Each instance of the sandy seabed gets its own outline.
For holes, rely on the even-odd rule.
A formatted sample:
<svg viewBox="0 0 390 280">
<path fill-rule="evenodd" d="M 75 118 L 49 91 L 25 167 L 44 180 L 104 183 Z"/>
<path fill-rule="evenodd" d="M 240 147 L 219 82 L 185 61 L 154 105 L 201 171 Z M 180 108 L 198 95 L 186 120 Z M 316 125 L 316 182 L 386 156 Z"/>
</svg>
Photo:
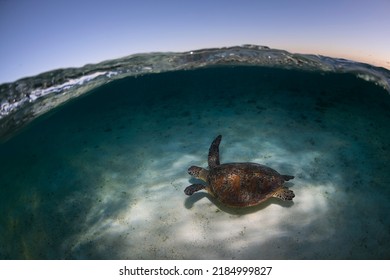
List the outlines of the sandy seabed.
<svg viewBox="0 0 390 280">
<path fill-rule="evenodd" d="M 0 259 L 390 259 L 390 95 L 381 88 L 350 75 L 292 71 L 255 67 L 220 67 L 214 68 L 149 75 L 117 81 L 104 86 L 41 117 L 0 147 L 0 232 Z M 195 182 L 187 173 L 187 168 L 192 165 L 207 167 L 207 156 L 210 143 L 218 133 L 224 135 L 220 148 L 221 162 L 257 162 L 275 169 L 281 173 L 296 176 L 286 184 L 296 195 L 292 203 L 273 199 L 252 208 L 232 209 L 223 206 L 205 192 L 199 192 L 188 198 L 183 192 L 185 187 Z"/>
</svg>

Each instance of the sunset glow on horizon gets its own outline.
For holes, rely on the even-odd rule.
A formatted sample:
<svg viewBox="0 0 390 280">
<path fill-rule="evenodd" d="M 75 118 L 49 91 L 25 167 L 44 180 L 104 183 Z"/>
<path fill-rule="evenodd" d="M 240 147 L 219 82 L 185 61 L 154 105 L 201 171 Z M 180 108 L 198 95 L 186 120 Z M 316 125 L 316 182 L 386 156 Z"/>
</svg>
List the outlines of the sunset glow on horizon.
<svg viewBox="0 0 390 280">
<path fill-rule="evenodd" d="M 56 2 L 41 0 L 32 2 L 26 1 L 5 1 L 0 1 L 0 33 L 2 40 L 0 47 L 0 57 L 2 64 L 0 75 L 0 83 L 11 82 L 21 78 L 60 68 L 79 67 L 89 63 L 94 63 L 138 53 L 172 51 L 189 51 L 203 48 L 226 47 L 247 44 L 265 45 L 271 48 L 286 50 L 293 53 L 318 54 L 364 62 L 390 69 L 390 18 L 388 14 L 390 2 L 385 0 L 364 1 L 360 0 L 351 0 L 318 2 L 305 0 L 295 1 L 277 0 L 270 2 L 245 0 L 240 2 L 222 1 L 111 1 L 71 1 Z"/>
</svg>

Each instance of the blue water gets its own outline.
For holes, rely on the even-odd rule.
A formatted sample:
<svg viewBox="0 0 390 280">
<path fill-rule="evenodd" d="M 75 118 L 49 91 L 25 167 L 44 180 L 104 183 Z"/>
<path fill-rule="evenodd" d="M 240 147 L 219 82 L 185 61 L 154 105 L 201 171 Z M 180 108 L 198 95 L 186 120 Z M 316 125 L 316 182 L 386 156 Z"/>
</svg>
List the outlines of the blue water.
<svg viewBox="0 0 390 280">
<path fill-rule="evenodd" d="M 42 115 L 1 143 L 0 150 L 0 249 L 0 259 L 388 259 L 390 250 L 390 171 L 390 94 L 381 87 L 350 74 L 292 70 L 257 66 L 222 66 L 186 71 L 177 71 L 123 78 L 98 87 L 90 92 Z M 222 162 L 252 161 L 267 165 L 283 173 L 296 176 L 288 185 L 296 196 L 292 203 L 272 199 L 252 209 L 231 209 L 220 204 L 204 191 L 187 198 L 183 191 L 193 181 L 186 171 L 191 164 L 207 168 L 207 154 L 210 143 L 218 133 L 224 135 L 220 148 Z"/>
</svg>

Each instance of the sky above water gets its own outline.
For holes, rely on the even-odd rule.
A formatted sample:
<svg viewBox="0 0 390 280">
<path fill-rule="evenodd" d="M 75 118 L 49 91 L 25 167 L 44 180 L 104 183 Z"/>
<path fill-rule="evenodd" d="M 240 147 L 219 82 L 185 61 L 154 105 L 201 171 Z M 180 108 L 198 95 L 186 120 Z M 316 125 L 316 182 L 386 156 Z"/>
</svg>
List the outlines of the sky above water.
<svg viewBox="0 0 390 280">
<path fill-rule="evenodd" d="M 137 53 L 156 51 L 185 51 L 203 48 L 251 44 L 264 45 L 293 52 L 319 54 L 345 58 L 369 63 L 390 69 L 390 0 L 271 0 L 242 0 L 238 1 L 224 0 L 179 0 L 173 1 L 131 0 L 91 1 L 73 0 L 59 1 L 37 0 L 0 0 L 0 83 L 15 81 L 20 78 L 59 68 L 76 67 Z"/>
</svg>

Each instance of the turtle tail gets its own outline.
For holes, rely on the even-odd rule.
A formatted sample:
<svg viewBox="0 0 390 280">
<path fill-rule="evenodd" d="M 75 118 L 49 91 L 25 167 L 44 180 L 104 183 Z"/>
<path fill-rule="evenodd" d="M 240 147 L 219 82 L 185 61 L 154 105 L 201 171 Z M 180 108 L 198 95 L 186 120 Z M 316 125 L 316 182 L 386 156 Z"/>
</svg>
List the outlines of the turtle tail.
<svg viewBox="0 0 390 280">
<path fill-rule="evenodd" d="M 208 160 L 208 162 L 209 168 L 213 168 L 219 165 L 220 165 L 219 154 L 219 147 L 221 140 L 222 136 L 220 135 L 218 135 L 214 140 L 211 145 L 209 149 Z"/>
</svg>

